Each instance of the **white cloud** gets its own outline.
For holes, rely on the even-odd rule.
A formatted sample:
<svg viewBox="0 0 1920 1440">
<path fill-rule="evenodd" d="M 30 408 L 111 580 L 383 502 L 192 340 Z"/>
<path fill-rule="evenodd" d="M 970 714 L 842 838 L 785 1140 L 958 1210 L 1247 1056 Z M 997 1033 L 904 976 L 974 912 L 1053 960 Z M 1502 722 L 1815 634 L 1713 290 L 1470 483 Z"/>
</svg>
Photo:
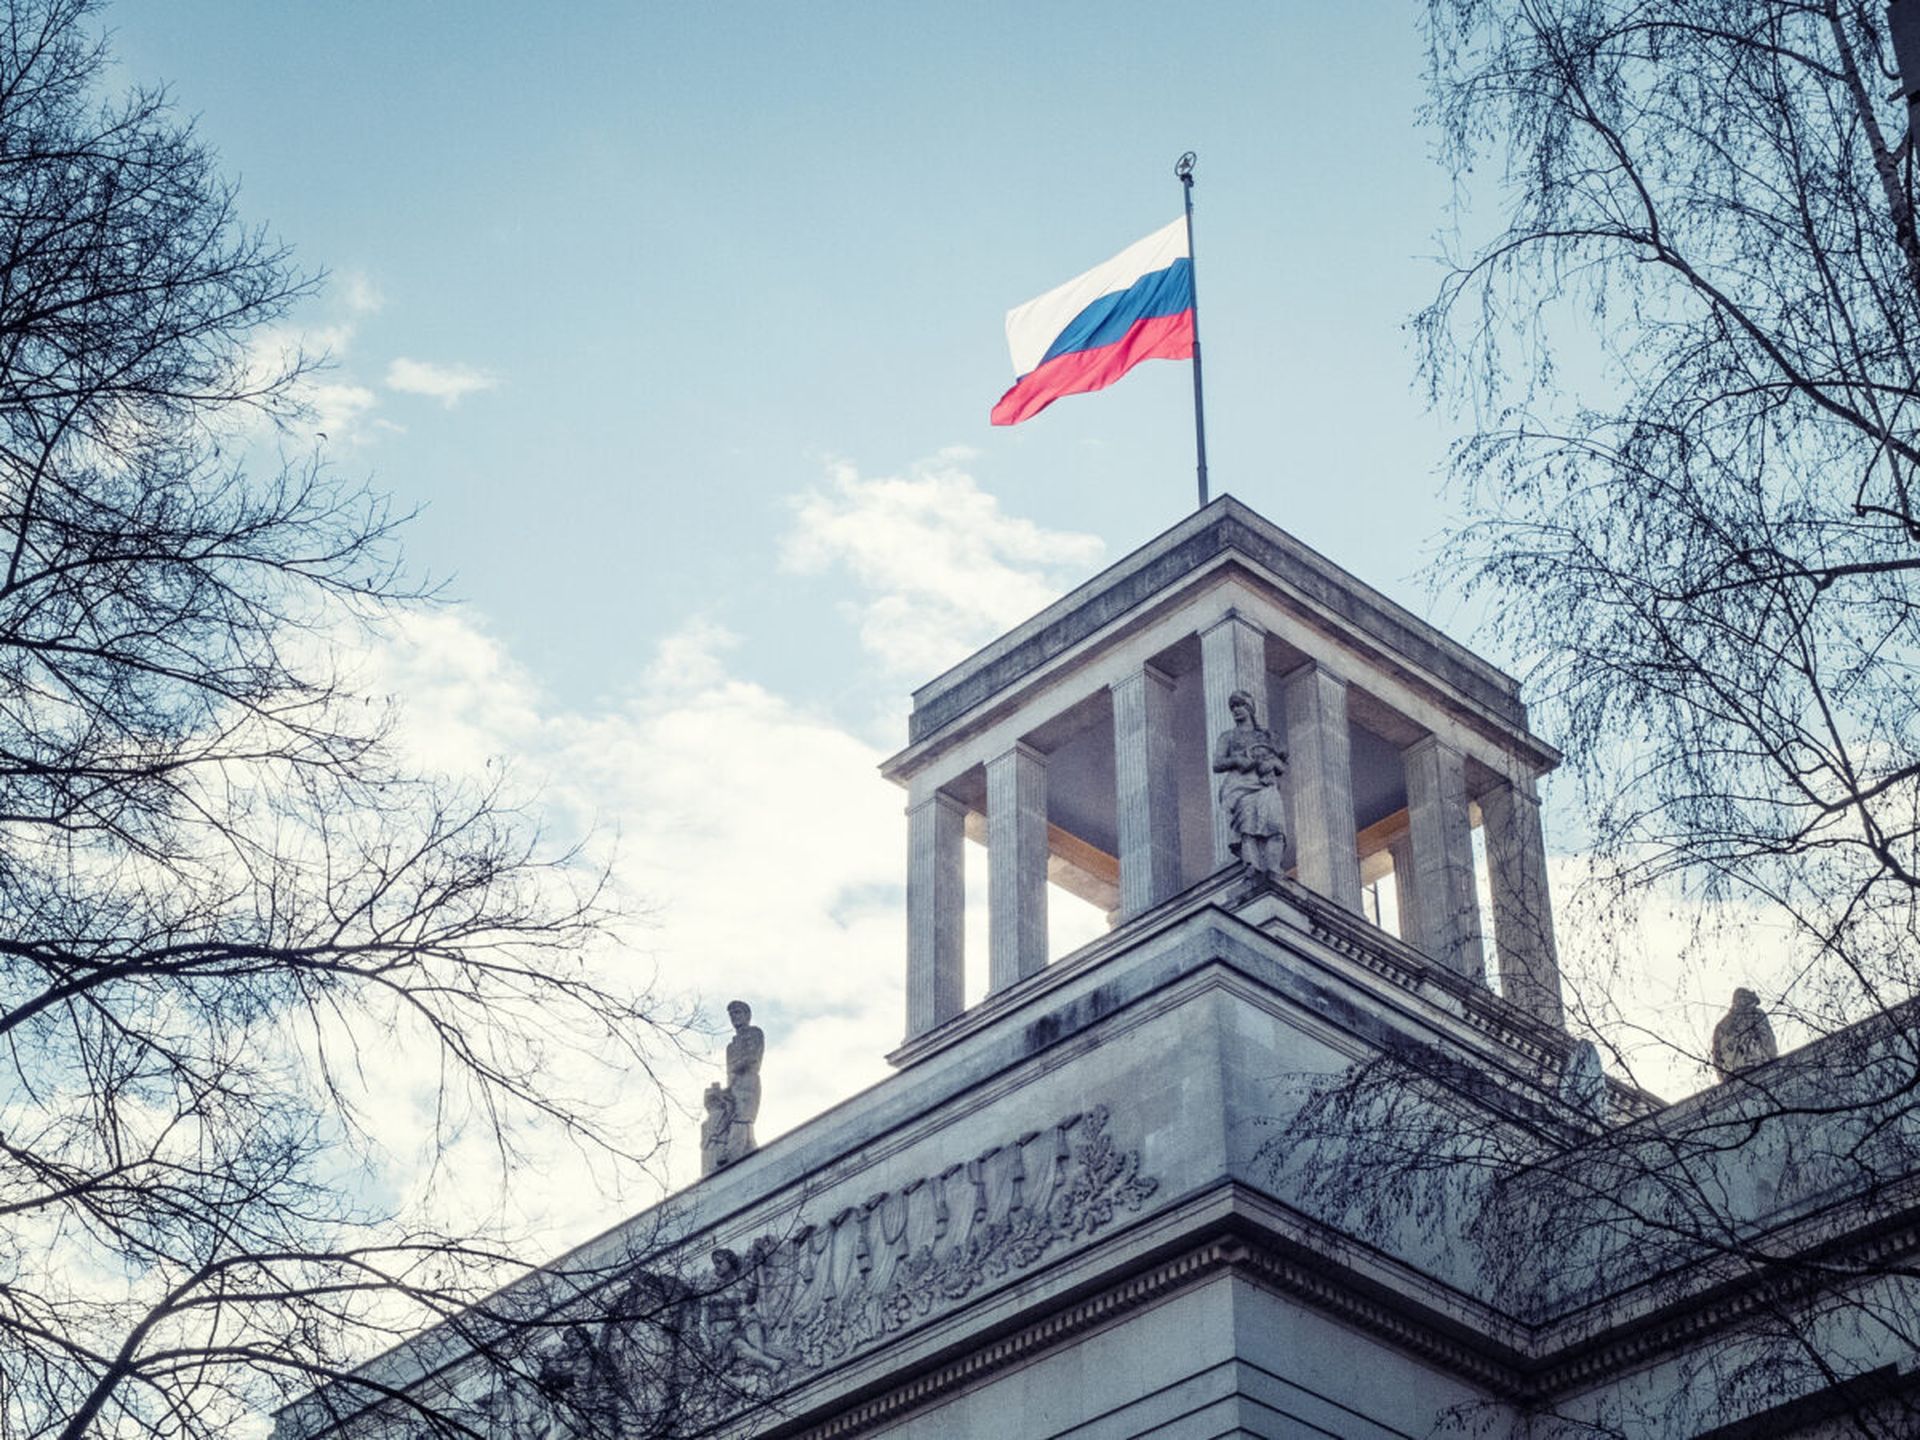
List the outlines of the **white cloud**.
<svg viewBox="0 0 1920 1440">
<path fill-rule="evenodd" d="M 385 297 L 369 277 L 359 271 L 346 271 L 339 276 L 339 292 L 342 301 L 350 313 L 361 315 L 376 313 L 384 307 Z"/>
<path fill-rule="evenodd" d="M 863 479 L 851 465 L 834 466 L 828 485 L 800 496 L 782 554 L 784 567 L 804 575 L 844 568 L 866 592 L 852 607 L 863 645 L 891 672 L 918 680 L 931 678 L 981 644 L 1044 607 L 1099 563 L 1105 544 L 1095 535 L 1050 530 L 1003 512 L 996 497 L 982 490 L 962 466 L 969 452 L 953 448 L 915 466 L 906 475 Z"/>
<path fill-rule="evenodd" d="M 1753 988 L 1770 1011 L 1782 1051 L 1808 1043 L 1816 1032 L 1805 1022 L 1814 1008 L 1796 989 L 1806 960 L 1792 928 L 1757 904 L 1707 903 L 1670 881 L 1621 883 L 1618 876 L 1589 857 L 1559 856 L 1549 860 L 1556 930 L 1571 1030 L 1602 1040 L 1610 1069 L 1666 1100 L 1676 1100 L 1717 1082 L 1709 1060 L 1711 1029 L 1729 1010 L 1734 986 Z"/>
<path fill-rule="evenodd" d="M 734 633 L 699 615 L 657 640 L 624 700 L 589 710 L 562 706 L 471 612 L 443 610 L 410 617 L 390 644 L 371 651 L 363 684 L 403 701 L 396 737 L 417 767 L 489 775 L 510 756 L 517 779 L 535 788 L 557 834 L 596 824 L 616 891 L 652 916 L 633 950 L 609 950 L 599 964 L 646 968 L 666 995 L 695 996 L 718 1028 L 726 1000 L 747 998 L 769 1035 L 760 1136 L 768 1141 L 881 1078 L 903 1028 L 905 835 L 901 795 L 875 773 L 885 749 L 741 672 Z M 1102 554 L 1096 537 L 1050 532 L 1004 512 L 948 452 L 899 476 L 864 479 L 846 465 L 796 501 L 782 556 L 792 572 L 849 576 L 857 591 L 849 607 L 878 663 L 917 682 L 1050 601 Z M 1609 1067 L 1672 1099 L 1706 1084 L 1706 1039 L 1737 982 L 1776 996 L 1790 983 L 1785 946 L 1703 943 L 1686 897 L 1654 894 L 1636 917 L 1574 900 L 1583 866 L 1556 859 L 1553 876 L 1562 951 L 1572 986 L 1587 999 L 1573 1021 L 1610 1039 Z M 554 1247 L 611 1224 L 649 1198 L 644 1177 L 619 1202 L 606 1196 L 585 1159 L 560 1134 L 539 1137 L 524 1173 L 543 1177 L 510 1197 Z M 664 1056 L 658 1077 L 672 1103 L 670 1183 L 683 1185 L 696 1175 L 699 1091 L 721 1074 L 719 1037 L 688 1059 Z M 429 1055 L 392 1046 L 375 1086 L 407 1099 L 380 1119 L 397 1154 L 431 1126 L 434 1089 Z M 976 999 L 984 972 L 983 853 L 968 845 L 968 967 Z M 1086 907 L 1062 904 L 1055 917 L 1056 950 L 1091 937 L 1104 922 Z M 501 1198 L 462 1189 L 463 1157 L 456 1152 L 439 1166 L 450 1204 L 483 1213 Z M 636 1074 L 621 1103 L 654 1105 L 654 1079 Z M 490 1169 L 476 1126 L 472 1173 Z M 1805 1039 L 1783 1027 L 1784 1046 Z"/>
<path fill-rule="evenodd" d="M 559 708 L 481 625 L 454 610 L 411 616 L 393 643 L 372 654 L 362 684 L 402 699 L 397 738 L 414 766 L 459 774 L 484 774 L 511 755 L 517 782 L 535 790 L 556 831 L 598 825 L 616 891 L 655 917 L 640 935 L 647 955 L 609 954 L 606 964 L 653 964 L 663 992 L 696 997 L 716 1023 L 728 999 L 748 998 L 771 1036 L 760 1134 L 769 1139 L 882 1076 L 884 1054 L 902 1035 L 904 822 L 899 794 L 875 773 L 882 753 L 827 720 L 730 671 L 725 659 L 734 637 L 700 618 L 661 640 L 635 694 L 617 706 L 592 712 Z M 592 1185 L 556 1181 L 542 1187 L 546 1226 L 576 1235 L 613 1220 Z M 692 1111 L 707 1080 L 720 1078 L 717 1046 L 705 1062 L 664 1067 L 676 1103 Z M 696 1121 L 689 1112 L 676 1121 L 671 1177 L 682 1184 L 697 1173 Z M 574 1173 L 581 1163 L 556 1136 L 554 1153 L 542 1158 L 552 1178 Z M 651 1105 L 645 1077 L 636 1077 L 635 1105 Z"/>
<path fill-rule="evenodd" d="M 336 318 L 324 324 L 268 326 L 255 333 L 251 341 L 249 371 L 253 382 L 260 385 L 296 366 L 318 364 L 322 367 L 299 380 L 289 397 L 297 409 L 278 418 L 311 429 L 333 447 L 365 443 L 379 431 L 404 434 L 404 427 L 374 413 L 381 403 L 377 390 L 357 379 L 348 363 L 362 319 L 382 310 L 386 298 L 367 275 L 350 270 L 341 274 L 330 295 L 336 307 Z M 497 387 L 499 377 L 466 365 L 433 363 L 401 357 L 389 363 L 383 381 L 387 389 L 435 398 L 450 409 L 469 394 Z"/>
<path fill-rule="evenodd" d="M 656 648 L 654 659 L 645 672 L 645 682 L 649 690 L 659 694 L 688 693 L 720 683 L 726 676 L 720 653 L 738 646 L 739 638 L 724 627 L 702 617 L 697 617 L 661 641 Z"/>
<path fill-rule="evenodd" d="M 351 349 L 357 330 L 352 320 L 321 325 L 268 327 L 255 333 L 250 344 L 249 382 L 262 386 L 297 366 L 313 367 L 295 383 L 286 397 L 293 408 L 277 415 L 280 421 L 319 433 L 332 446 L 352 445 L 365 438 L 363 423 L 380 403 L 374 390 L 353 380 L 344 362 Z"/>
<path fill-rule="evenodd" d="M 442 364 L 401 357 L 393 360 L 388 367 L 385 382 L 389 389 L 439 399 L 446 408 L 454 408 L 466 395 L 495 388 L 500 383 L 497 376 L 463 364 Z"/>
<path fill-rule="evenodd" d="M 304 400 L 311 412 L 312 423 L 315 430 L 330 440 L 338 441 L 354 438 L 359 421 L 378 404 L 378 398 L 372 390 L 356 384 L 321 381 L 305 386 Z"/>
<path fill-rule="evenodd" d="M 770 1139 L 887 1074 L 884 1056 L 903 1036 L 905 826 L 902 795 L 876 773 L 884 748 L 739 672 L 732 632 L 698 615 L 658 641 L 621 702 L 585 711 L 559 705 L 474 614 L 444 609 L 410 617 L 391 642 L 366 656 L 362 686 L 402 701 L 396 736 L 412 765 L 459 774 L 494 774 L 509 756 L 516 782 L 535 789 L 556 833 L 597 825 L 616 891 L 650 913 L 640 953 L 610 951 L 603 964 L 650 966 L 663 993 L 696 996 L 717 1026 L 726 1000 L 748 999 L 769 1036 L 760 1137 Z M 864 480 L 847 467 L 797 503 L 786 561 L 809 574 L 837 567 L 855 581 L 854 609 L 872 653 L 917 681 L 1045 603 L 1101 553 L 1094 537 L 1055 534 L 1004 513 L 946 454 L 902 477 Z M 583 1161 L 556 1135 L 535 1160 L 547 1182 L 517 1199 L 551 1238 L 576 1238 L 619 1217 L 582 1172 Z M 721 1075 L 719 1039 L 691 1062 L 664 1061 L 662 1078 L 677 1106 L 670 1178 L 679 1185 L 697 1173 L 697 1104 L 702 1087 Z M 395 1073 L 391 1092 L 414 1097 L 392 1124 L 393 1143 L 403 1146 L 429 1115 L 432 1076 Z M 1059 939 L 1071 944 L 1091 922 L 1063 906 Z M 651 1105 L 650 1080 L 634 1076 L 633 1104 Z M 972 950 L 985 933 L 976 913 Z"/>
</svg>

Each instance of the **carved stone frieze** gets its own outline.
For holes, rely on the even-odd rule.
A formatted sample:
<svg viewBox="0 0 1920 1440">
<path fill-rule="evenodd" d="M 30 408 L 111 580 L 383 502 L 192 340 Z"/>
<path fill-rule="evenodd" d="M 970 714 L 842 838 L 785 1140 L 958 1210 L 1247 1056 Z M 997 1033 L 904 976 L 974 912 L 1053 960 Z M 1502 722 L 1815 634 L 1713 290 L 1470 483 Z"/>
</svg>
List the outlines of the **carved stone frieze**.
<svg viewBox="0 0 1920 1440">
<path fill-rule="evenodd" d="M 1108 1226 L 1119 1211 L 1136 1209 L 1156 1190 L 1157 1182 L 1140 1174 L 1138 1152 L 1119 1150 L 1107 1132 L 1108 1111 L 1099 1106 L 930 1175 L 842 1210 L 822 1226 L 805 1226 L 782 1242 L 755 1241 L 738 1282 L 750 1294 L 733 1321 L 785 1372 L 821 1369 L 964 1299 L 983 1286 L 1033 1265 L 1045 1255 Z"/>
<path fill-rule="evenodd" d="M 559 1328 L 520 1369 L 526 1377 L 488 1380 L 461 1405 L 477 1431 L 496 1436 L 589 1437 L 658 1423 L 666 1411 L 716 1418 L 759 1402 L 951 1308 L 984 1288 L 1104 1229 L 1154 1195 L 1159 1182 L 1141 1173 L 1139 1152 L 1119 1148 L 1108 1133 L 1108 1110 L 1100 1105 L 842 1209 L 824 1221 L 756 1237 L 741 1252 L 725 1247 L 709 1253 L 706 1276 L 641 1268 L 603 1297 L 600 1312 Z"/>
</svg>

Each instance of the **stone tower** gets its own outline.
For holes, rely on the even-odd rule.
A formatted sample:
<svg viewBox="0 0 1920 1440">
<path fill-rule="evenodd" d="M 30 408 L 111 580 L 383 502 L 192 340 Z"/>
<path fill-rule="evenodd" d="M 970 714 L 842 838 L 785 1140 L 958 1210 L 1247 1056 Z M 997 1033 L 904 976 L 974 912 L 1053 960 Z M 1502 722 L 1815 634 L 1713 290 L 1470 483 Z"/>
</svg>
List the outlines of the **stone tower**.
<svg viewBox="0 0 1920 1440">
<path fill-rule="evenodd" d="M 1487 974 L 1471 830 L 1483 826 L 1500 991 L 1535 1019 L 1557 1027 L 1562 1011 L 1535 783 L 1560 757 L 1529 730 L 1516 683 L 1233 500 L 1224 496 L 914 694 L 909 746 L 884 767 L 909 793 L 907 1061 L 919 1042 L 962 1011 L 963 836 L 985 840 L 989 863 L 989 993 L 998 996 L 1046 967 L 1049 881 L 1098 904 L 1122 927 L 1216 878 L 1235 861 L 1208 763 L 1215 737 L 1232 727 L 1228 696 L 1246 690 L 1290 757 L 1286 789 L 1292 874 L 1305 889 L 1359 915 L 1363 885 L 1391 873 L 1398 903 L 1392 925 L 1421 955 L 1478 984 Z"/>
<path fill-rule="evenodd" d="M 1782 1301 L 1766 1267 L 1708 1263 L 1631 1218 L 1679 1192 L 1706 1197 L 1713 1233 L 1782 1235 L 1783 1217 L 1818 1212 L 1823 1247 L 1845 1238 L 1828 1170 L 1781 1164 L 1791 1142 L 1757 1122 L 1708 1147 L 1676 1140 L 1739 1115 L 1759 1082 L 1819 1092 L 1823 1070 L 1866 1073 L 1895 1027 L 1862 1032 L 1857 1053 L 1801 1051 L 1671 1108 L 1615 1082 L 1565 1033 L 1536 784 L 1560 757 L 1531 731 L 1515 682 L 1232 499 L 1220 498 L 915 693 L 907 746 L 882 767 L 907 797 L 906 1024 L 892 1076 L 512 1287 L 498 1309 L 535 1322 L 530 1348 L 503 1372 L 447 1326 L 396 1349 L 362 1373 L 493 1435 L 1024 1437 L 1427 1435 L 1450 1413 L 1478 1434 L 1522 1434 L 1533 1406 L 1576 1418 L 1657 1413 L 1692 1435 L 1690 1416 L 1731 1414 L 1712 1367 L 1745 1315 Z M 1230 736 L 1255 734 L 1287 762 L 1257 779 L 1286 839 L 1263 867 L 1235 858 L 1249 823 L 1219 802 Z M 383 1435 L 379 1397 L 339 1385 L 282 1413 L 281 1436 Z M 987 848 L 986 997 L 966 1004 L 964 845 Z M 1065 955 L 1049 943 L 1049 894 L 1066 892 L 1107 915 L 1105 934 Z M 1855 1328 L 1817 1357 L 1821 1374 L 1902 1373 Z M 1838 1152 L 1819 1106 L 1795 1103 L 1808 1154 Z"/>
</svg>

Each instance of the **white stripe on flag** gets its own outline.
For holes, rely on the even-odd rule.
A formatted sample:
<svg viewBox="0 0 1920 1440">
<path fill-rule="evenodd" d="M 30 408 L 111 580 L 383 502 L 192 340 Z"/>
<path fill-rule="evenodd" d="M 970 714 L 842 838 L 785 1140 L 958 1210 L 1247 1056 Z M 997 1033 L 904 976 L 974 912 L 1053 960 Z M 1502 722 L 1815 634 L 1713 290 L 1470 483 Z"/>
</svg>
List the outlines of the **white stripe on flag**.
<svg viewBox="0 0 1920 1440">
<path fill-rule="evenodd" d="M 1130 246 L 1108 260 L 1060 286 L 1007 312 L 1006 332 L 1016 378 L 1024 376 L 1037 367 L 1054 341 L 1087 306 L 1105 295 L 1126 290 L 1142 276 L 1167 268 L 1174 260 L 1188 256 L 1184 216 Z"/>
</svg>

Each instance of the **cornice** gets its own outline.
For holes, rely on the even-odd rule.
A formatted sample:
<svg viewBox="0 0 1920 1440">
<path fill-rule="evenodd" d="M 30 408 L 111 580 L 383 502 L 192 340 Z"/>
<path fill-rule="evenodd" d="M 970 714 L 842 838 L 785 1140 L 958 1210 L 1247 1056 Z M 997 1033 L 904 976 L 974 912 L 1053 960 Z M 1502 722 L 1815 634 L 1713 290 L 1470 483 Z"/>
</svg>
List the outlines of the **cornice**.
<svg viewBox="0 0 1920 1440">
<path fill-rule="evenodd" d="M 1246 1195 L 1254 1203 L 1236 1208 L 1232 1218 L 1090 1293 L 1084 1292 L 969 1351 L 943 1358 L 819 1421 L 800 1419 L 757 1433 L 786 1440 L 850 1440 L 945 1399 L 996 1373 L 1035 1360 L 1131 1313 L 1229 1274 L 1301 1303 L 1478 1385 L 1496 1399 L 1522 1408 L 1543 1405 L 1735 1329 L 1756 1315 L 1806 1302 L 1849 1276 L 1920 1253 L 1920 1211 L 1807 1257 L 1725 1280 L 1709 1291 L 1675 1300 L 1656 1315 L 1622 1315 L 1606 1332 L 1575 1343 L 1552 1344 L 1552 1326 L 1526 1332 L 1521 1346 L 1502 1343 L 1466 1316 L 1449 1317 L 1392 1289 L 1343 1261 L 1250 1220 L 1267 1203 Z"/>
<path fill-rule="evenodd" d="M 795 1440 L 843 1440 L 869 1431 L 992 1374 L 1040 1355 L 1141 1307 L 1194 1286 L 1234 1263 L 1238 1241 L 1222 1240 L 1204 1243 L 1129 1279 L 1062 1308 L 1039 1320 L 952 1360 L 932 1366 L 909 1381 L 837 1413 L 830 1420 L 801 1429 L 763 1431 L 768 1436 L 793 1436 Z"/>
</svg>

